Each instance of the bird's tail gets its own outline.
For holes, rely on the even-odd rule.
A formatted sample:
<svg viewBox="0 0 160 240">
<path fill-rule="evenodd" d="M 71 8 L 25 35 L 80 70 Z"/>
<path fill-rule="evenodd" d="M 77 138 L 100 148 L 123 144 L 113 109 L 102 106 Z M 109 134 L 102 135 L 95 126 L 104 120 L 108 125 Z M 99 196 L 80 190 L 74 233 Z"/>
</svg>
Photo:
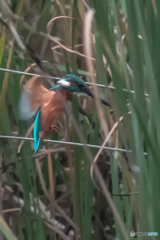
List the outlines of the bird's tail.
<svg viewBox="0 0 160 240">
<path fill-rule="evenodd" d="M 41 121 L 42 117 L 41 112 L 41 108 L 39 108 L 36 115 L 34 126 L 34 146 L 35 152 L 36 154 L 38 150 L 40 145 L 41 140 L 40 133 L 41 131 L 42 133 L 42 126 Z"/>
</svg>

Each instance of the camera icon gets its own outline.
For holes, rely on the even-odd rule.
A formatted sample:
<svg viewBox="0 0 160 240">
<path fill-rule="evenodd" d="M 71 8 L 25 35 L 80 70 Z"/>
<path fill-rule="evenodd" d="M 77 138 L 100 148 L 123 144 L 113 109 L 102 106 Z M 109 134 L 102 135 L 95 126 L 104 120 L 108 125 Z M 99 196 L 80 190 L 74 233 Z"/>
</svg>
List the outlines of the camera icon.
<svg viewBox="0 0 160 240">
<path fill-rule="evenodd" d="M 131 237 L 134 237 L 135 236 L 135 232 L 133 231 L 131 231 L 130 234 Z"/>
</svg>

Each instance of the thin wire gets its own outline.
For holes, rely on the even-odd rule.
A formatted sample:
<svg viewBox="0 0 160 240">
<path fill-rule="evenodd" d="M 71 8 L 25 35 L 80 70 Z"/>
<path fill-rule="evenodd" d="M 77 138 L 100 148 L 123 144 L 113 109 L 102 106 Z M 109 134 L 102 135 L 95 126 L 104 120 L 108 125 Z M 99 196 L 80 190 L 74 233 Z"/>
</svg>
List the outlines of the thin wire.
<svg viewBox="0 0 160 240">
<path fill-rule="evenodd" d="M 21 75 L 35 76 L 42 76 L 42 77 L 44 76 L 32 73 L 25 72 L 14 70 L 8 69 L 0 68 L 1 71 L 10 72 L 10 73 L 21 74 L 19 75 L 23 74 Z M 58 79 L 58 80 L 61 78 L 55 77 L 51 77 L 53 76 L 49 77 L 49 78 Z"/>
<path fill-rule="evenodd" d="M 22 75 L 35 76 L 40 76 L 44 77 L 42 75 L 38 75 L 38 74 L 31 73 L 20 71 L 8 69 L 2 68 L 0 68 L 0 71 L 3 71 L 13 73 Z M 99 87 L 104 88 L 108 88 L 114 90 L 116 90 L 116 88 L 112 86 L 108 86 L 101 84 L 95 84 Z M 136 92 L 132 90 L 130 91 L 126 90 L 128 89 L 123 89 L 124 92 L 130 92 L 134 94 Z M 51 77 L 53 76 L 49 77 L 50 78 L 59 80 L 60 79 L 62 78 L 56 77 Z M 92 83 L 86 82 L 86 84 L 91 85 L 95 85 Z M 143 94 L 148 98 L 149 98 L 149 94 Z"/>
<path fill-rule="evenodd" d="M 78 146 L 84 146 L 84 144 L 75 142 L 60 141 L 54 140 L 45 139 L 42 141 L 46 142 L 55 143 L 64 144 Z M 0 135 L 0 138 L 14 139 L 25 140 L 34 141 L 34 138 L 23 137 L 17 136 L 19 137 L 15 136 L 10 136 L 4 135 Z M 132 153 L 132 151 L 130 150 L 123 149 L 119 148 L 105 147 L 104 148 L 104 149 L 114 151 L 118 151 L 128 153 Z M 102 147 L 99 145 L 86 144 L 86 146 L 93 148 L 98 148 L 98 149 Z M 144 152 L 144 155 L 146 155 L 148 154 Z"/>
</svg>

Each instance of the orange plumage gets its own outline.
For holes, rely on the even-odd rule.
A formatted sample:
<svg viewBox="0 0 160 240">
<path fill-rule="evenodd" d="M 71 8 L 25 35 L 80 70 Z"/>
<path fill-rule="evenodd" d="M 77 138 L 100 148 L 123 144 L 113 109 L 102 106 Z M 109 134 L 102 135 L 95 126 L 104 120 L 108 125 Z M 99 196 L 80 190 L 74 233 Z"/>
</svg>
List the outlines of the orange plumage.
<svg viewBox="0 0 160 240">
<path fill-rule="evenodd" d="M 61 99 L 60 94 L 66 101 L 71 99 L 71 93 L 67 90 L 61 89 L 63 90 L 56 91 L 52 91 L 45 88 L 43 84 L 45 84 L 46 80 L 42 77 L 38 76 L 39 77 L 35 76 L 30 79 L 30 81 L 29 79 L 25 85 L 25 90 L 29 93 L 30 99 L 30 105 L 31 111 L 37 112 L 35 111 L 37 111 L 39 107 L 41 107 L 42 121 L 42 130 L 41 137 L 43 140 L 45 132 L 47 132 L 55 128 L 56 125 L 61 116 L 61 115 L 64 111 L 65 110 Z"/>
</svg>

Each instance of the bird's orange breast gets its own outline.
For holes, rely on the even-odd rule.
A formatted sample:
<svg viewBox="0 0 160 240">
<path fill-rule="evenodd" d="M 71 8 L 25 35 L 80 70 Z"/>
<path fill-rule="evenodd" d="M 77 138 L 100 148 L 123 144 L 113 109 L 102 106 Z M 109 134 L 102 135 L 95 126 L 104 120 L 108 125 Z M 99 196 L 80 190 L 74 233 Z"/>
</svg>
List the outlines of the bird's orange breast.
<svg viewBox="0 0 160 240">
<path fill-rule="evenodd" d="M 69 96 L 68 95 L 67 90 L 61 90 L 57 92 L 56 92 L 52 95 L 52 99 L 48 99 L 48 101 L 45 101 L 42 106 L 41 108 L 42 118 L 42 131 L 46 132 L 50 129 L 52 125 L 56 125 L 61 116 L 65 109 L 63 105 L 63 103 L 61 99 L 60 94 L 64 97 L 65 100 L 68 100 Z"/>
</svg>

